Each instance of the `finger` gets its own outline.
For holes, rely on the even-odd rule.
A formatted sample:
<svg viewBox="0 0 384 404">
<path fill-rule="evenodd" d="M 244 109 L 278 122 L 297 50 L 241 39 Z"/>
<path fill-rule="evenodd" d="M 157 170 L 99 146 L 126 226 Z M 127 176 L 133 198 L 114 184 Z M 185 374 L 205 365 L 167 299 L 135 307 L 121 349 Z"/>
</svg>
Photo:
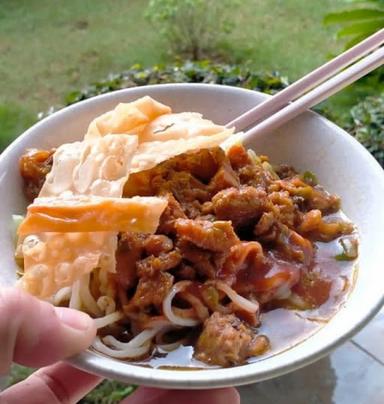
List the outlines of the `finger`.
<svg viewBox="0 0 384 404">
<path fill-rule="evenodd" d="M 224 388 L 209 390 L 166 390 L 144 387 L 139 387 L 132 395 L 121 402 L 121 404 L 198 404 L 220 404 L 224 403 L 229 404 L 240 404 L 240 397 L 238 391 L 234 388 Z"/>
<path fill-rule="evenodd" d="M 65 363 L 58 363 L 56 364 L 39 370 L 34 373 L 25 380 L 9 388 L 0 394 L 0 402 L 9 404 L 18 403 L 39 404 L 43 403 L 56 404 L 72 404 L 77 402 L 96 386 L 101 382 L 101 378 L 76 369 Z"/>
<path fill-rule="evenodd" d="M 96 333 L 94 322 L 87 314 L 66 308 L 56 308 L 50 304 L 39 300 L 17 289 L 0 289 L 0 339 L 1 343 L 0 356 L 0 375 L 6 373 L 13 361 L 26 366 L 39 367 L 48 365 L 86 349 L 91 343 Z"/>
</svg>

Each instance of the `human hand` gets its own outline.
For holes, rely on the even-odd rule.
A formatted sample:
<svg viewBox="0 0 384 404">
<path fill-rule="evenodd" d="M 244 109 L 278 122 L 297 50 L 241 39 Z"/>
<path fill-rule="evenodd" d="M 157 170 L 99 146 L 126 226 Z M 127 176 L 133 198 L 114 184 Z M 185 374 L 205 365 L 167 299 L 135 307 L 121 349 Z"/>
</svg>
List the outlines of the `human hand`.
<svg viewBox="0 0 384 404">
<path fill-rule="evenodd" d="M 59 361 L 84 350 L 92 343 L 96 333 L 94 322 L 87 314 L 66 308 L 55 307 L 45 302 L 40 301 L 17 289 L 0 289 L 0 375 L 6 374 L 9 370 L 12 362 L 31 367 L 43 367 L 21 382 L 0 393 L 0 404 L 10 404 L 24 402 L 31 404 L 64 404 L 76 403 L 100 382 L 101 378 L 76 369 L 65 363 Z M 143 387 L 139 387 L 135 393 L 123 401 L 124 404 L 170 404 L 183 402 L 183 404 L 195 403 L 204 404 L 240 404 L 238 392 L 232 388 L 198 391 L 164 390 Z"/>
<path fill-rule="evenodd" d="M 96 334 L 96 329 L 93 321 L 87 314 L 66 308 L 55 307 L 48 303 L 39 300 L 17 289 L 0 289 L 0 376 L 8 373 L 12 362 L 31 367 L 44 367 L 37 371 L 24 381 L 0 393 L 0 402 L 9 404 L 27 402 L 31 404 L 52 403 L 75 403 L 102 380 L 99 377 L 85 373 L 59 361 L 84 350 L 91 344 Z"/>
</svg>

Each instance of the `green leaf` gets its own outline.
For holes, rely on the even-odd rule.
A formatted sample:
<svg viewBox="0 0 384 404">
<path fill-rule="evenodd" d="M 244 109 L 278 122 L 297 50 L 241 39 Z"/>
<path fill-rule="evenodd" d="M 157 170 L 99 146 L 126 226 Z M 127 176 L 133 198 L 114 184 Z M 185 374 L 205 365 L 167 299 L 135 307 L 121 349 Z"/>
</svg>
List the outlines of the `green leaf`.
<svg viewBox="0 0 384 404">
<path fill-rule="evenodd" d="M 384 26 L 384 17 L 381 18 L 377 20 L 359 23 L 349 25 L 343 28 L 337 33 L 337 38 L 341 38 L 352 35 L 361 35 L 366 34 L 367 37 L 370 33 L 371 33 L 376 31 L 380 29 Z"/>
<path fill-rule="evenodd" d="M 345 44 L 345 49 L 348 49 L 352 47 L 366 38 L 375 32 L 376 31 L 372 31 L 372 32 L 354 36 Z"/>
<path fill-rule="evenodd" d="M 341 24 L 351 22 L 364 20 L 369 19 L 376 19 L 384 16 L 384 10 L 375 9 L 371 8 L 363 9 L 350 10 L 332 13 L 326 15 L 323 21 L 325 25 L 336 24 Z"/>
</svg>

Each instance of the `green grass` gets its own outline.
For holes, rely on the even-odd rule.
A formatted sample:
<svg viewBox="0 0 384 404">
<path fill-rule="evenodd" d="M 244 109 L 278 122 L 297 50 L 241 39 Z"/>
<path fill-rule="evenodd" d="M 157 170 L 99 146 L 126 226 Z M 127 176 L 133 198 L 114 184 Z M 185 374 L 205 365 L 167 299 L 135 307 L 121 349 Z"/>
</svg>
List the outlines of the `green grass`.
<svg viewBox="0 0 384 404">
<path fill-rule="evenodd" d="M 237 19 L 237 27 L 231 45 L 235 57 L 240 61 L 245 58 L 249 59 L 252 65 L 257 69 L 278 70 L 287 75 L 292 81 L 325 61 L 331 54 L 336 53 L 342 49 L 342 45 L 334 39 L 335 28 L 325 28 L 322 23 L 323 16 L 327 13 L 338 8 L 343 2 L 339 0 L 248 0 L 241 3 L 245 5 L 240 9 Z"/>
<path fill-rule="evenodd" d="M 50 105 L 60 103 L 66 93 L 104 77 L 110 72 L 120 71 L 137 62 L 147 66 L 155 63 L 172 61 L 165 42 L 159 37 L 158 33 L 144 18 L 146 0 L 17 0 L 2 0 L 0 12 L 0 135 L 2 145 L 29 126 L 38 112 L 47 109 Z M 322 18 L 326 13 L 339 7 L 342 0 L 243 0 L 235 18 L 237 27 L 228 39 L 226 47 L 230 62 L 247 62 L 257 70 L 278 70 L 293 80 L 326 60 L 330 54 L 338 52 L 343 46 L 335 41 L 332 29 L 322 27 Z"/>
<path fill-rule="evenodd" d="M 158 61 L 161 56 L 161 48 L 155 34 L 144 28 L 143 1 L 129 0 L 106 1 L 102 0 L 17 0 L 3 0 L 0 18 L 0 75 L 3 86 L 0 96 L 0 102 L 14 101 L 35 112 L 61 100 L 62 96 L 70 89 L 85 85 L 112 70 L 120 70 L 134 62 L 153 63 Z"/>
<path fill-rule="evenodd" d="M 27 128 L 33 124 L 35 120 L 35 115 L 25 108 L 14 103 L 6 103 L 0 104 L 0 150 L 3 150 L 12 140 L 16 136 L 21 133 Z"/>
<path fill-rule="evenodd" d="M 80 404 L 116 404 L 132 393 L 136 387 L 131 385 L 126 385 L 119 382 L 109 380 L 105 380 L 100 384 L 84 398 L 79 401 Z M 33 369 L 18 365 L 13 365 L 7 383 L 8 386 L 18 383 L 25 379 L 34 371 Z"/>
</svg>

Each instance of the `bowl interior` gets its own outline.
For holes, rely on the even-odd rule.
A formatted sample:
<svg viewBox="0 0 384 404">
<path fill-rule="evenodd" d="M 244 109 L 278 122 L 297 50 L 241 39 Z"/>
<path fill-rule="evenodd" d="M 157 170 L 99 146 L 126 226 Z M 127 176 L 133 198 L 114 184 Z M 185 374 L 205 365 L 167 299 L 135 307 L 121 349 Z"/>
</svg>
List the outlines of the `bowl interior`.
<svg viewBox="0 0 384 404">
<path fill-rule="evenodd" d="M 230 369 L 208 370 L 193 372 L 153 369 L 136 366 L 99 356 L 87 351 L 71 359 L 71 363 L 86 370 L 123 381 L 155 386 L 178 388 L 208 388 L 249 383 L 280 375 L 316 360 L 344 341 L 364 325 L 379 309 L 383 300 L 384 273 L 381 268 L 384 256 L 380 234 L 384 225 L 384 172 L 370 155 L 356 140 L 332 123 L 312 112 L 306 112 L 272 134 L 260 136 L 249 144 L 256 152 L 270 156 L 271 162 L 291 164 L 300 170 L 310 170 L 316 173 L 320 182 L 328 190 L 341 196 L 344 211 L 358 227 L 361 237 L 359 271 L 355 287 L 346 304 L 329 323 L 313 336 L 285 352 L 256 363 Z M 1 249 L 0 264 L 1 270 L 0 283 L 4 285 L 14 285 L 16 265 L 13 258 L 14 242 L 11 215 L 24 213 L 26 204 L 22 192 L 22 183 L 18 173 L 18 159 L 25 149 L 33 147 L 46 148 L 81 139 L 91 119 L 112 108 L 119 102 L 128 102 L 145 95 L 149 95 L 171 106 L 175 112 L 196 111 L 218 123 L 223 124 L 262 101 L 266 96 L 255 92 L 226 86 L 177 84 L 144 87 L 119 91 L 101 96 L 73 105 L 45 119 L 30 129 L 15 141 L 0 157 L 0 187 L 2 194 L 2 203 L 0 207 L 0 241 Z"/>
</svg>

